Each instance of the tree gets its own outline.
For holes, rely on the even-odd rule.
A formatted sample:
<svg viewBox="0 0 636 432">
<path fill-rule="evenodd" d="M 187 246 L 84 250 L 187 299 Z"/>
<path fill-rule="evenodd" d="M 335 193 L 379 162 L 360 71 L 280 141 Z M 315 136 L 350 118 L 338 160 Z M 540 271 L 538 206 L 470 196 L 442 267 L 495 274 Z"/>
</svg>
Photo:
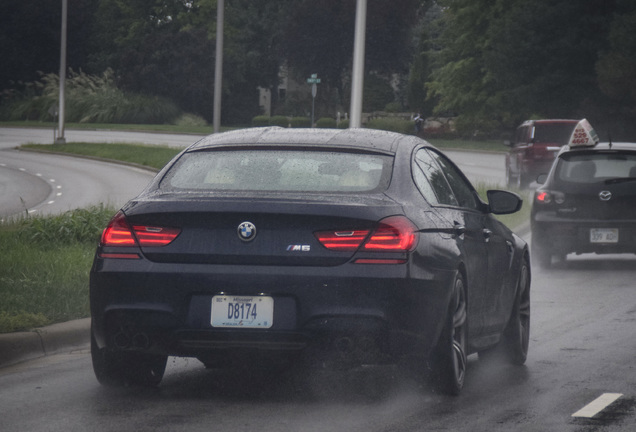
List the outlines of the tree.
<svg viewBox="0 0 636 432">
<path fill-rule="evenodd" d="M 316 72 L 323 80 L 322 85 L 335 89 L 340 103 L 346 102 L 345 86 L 349 80 L 353 53 L 355 14 L 356 10 L 354 1 L 331 0 L 301 0 L 294 3 L 285 26 L 284 54 L 290 66 L 302 76 L 307 77 Z M 389 76 L 393 73 L 407 73 L 412 53 L 411 30 L 416 21 L 416 13 L 420 2 L 416 0 L 375 0 L 368 3 L 366 42 L 365 54 L 366 58 L 365 69 L 369 72 L 374 72 Z"/>
<path fill-rule="evenodd" d="M 2 61 L 0 61 L 0 90 L 8 89 L 18 82 L 30 82 L 40 78 L 40 74 L 59 73 L 60 61 L 61 1 L 15 0 L 1 0 L 0 5 L 0 47 L 2 47 Z M 72 7 L 68 7 L 67 26 L 68 39 L 67 46 L 67 65 L 76 70 L 84 66 L 90 49 L 85 43 L 92 31 L 95 11 L 99 0 L 73 0 Z"/>
<path fill-rule="evenodd" d="M 431 93 L 440 99 L 435 110 L 456 112 L 472 127 L 483 125 L 512 127 L 521 120 L 530 116 L 555 117 L 581 117 L 588 109 L 590 100 L 599 100 L 600 95 L 595 68 L 599 53 L 606 47 L 610 21 L 615 8 L 615 1 L 593 0 L 574 2 L 566 0 L 538 0 L 531 2 L 520 0 L 445 0 L 439 2 L 446 7 L 443 17 L 445 28 L 442 38 L 442 48 L 437 55 L 435 70 L 428 84 Z"/>
<path fill-rule="evenodd" d="M 609 40 L 609 46 L 599 57 L 596 67 L 600 89 L 608 99 L 604 107 L 604 119 L 607 124 L 607 129 L 611 134 L 613 138 L 623 138 L 631 141 L 636 134 L 636 129 L 632 120 L 636 115 L 636 36 L 633 31 L 636 26 L 636 4 L 629 0 L 619 0 L 617 4 L 617 8 L 610 25 Z"/>
</svg>

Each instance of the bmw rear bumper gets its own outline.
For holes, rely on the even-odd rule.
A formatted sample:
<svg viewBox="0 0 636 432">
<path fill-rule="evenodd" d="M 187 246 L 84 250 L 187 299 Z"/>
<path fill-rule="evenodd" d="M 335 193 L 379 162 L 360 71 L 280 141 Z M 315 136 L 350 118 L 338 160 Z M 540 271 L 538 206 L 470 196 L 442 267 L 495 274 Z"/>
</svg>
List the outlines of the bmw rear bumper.
<svg viewBox="0 0 636 432">
<path fill-rule="evenodd" d="M 106 260 L 97 258 L 91 272 L 90 291 L 93 336 L 98 347 L 114 350 L 142 350 L 150 353 L 203 358 L 213 363 L 220 359 L 246 355 L 293 355 L 303 353 L 323 363 L 324 359 L 365 364 L 394 362 L 406 357 L 427 355 L 436 342 L 442 328 L 450 297 L 450 287 L 455 274 L 453 270 L 413 271 L 408 264 L 390 265 L 372 265 L 350 264 L 333 267 L 292 267 L 203 265 L 197 264 L 157 264 L 144 260 Z M 218 328 L 211 326 L 212 297 L 221 293 L 237 296 L 270 295 L 274 300 L 273 325 L 268 329 Z"/>
</svg>

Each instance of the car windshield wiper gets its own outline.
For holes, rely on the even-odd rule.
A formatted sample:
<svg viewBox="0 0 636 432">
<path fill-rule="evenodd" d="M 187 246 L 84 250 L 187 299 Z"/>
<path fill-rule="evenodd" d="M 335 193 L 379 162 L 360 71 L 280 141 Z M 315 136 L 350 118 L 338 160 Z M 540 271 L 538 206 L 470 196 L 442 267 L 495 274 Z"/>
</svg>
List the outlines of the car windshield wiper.
<svg viewBox="0 0 636 432">
<path fill-rule="evenodd" d="M 615 184 L 629 182 L 636 181 L 636 177 L 624 177 L 622 178 L 616 178 L 608 179 L 603 182 L 606 184 Z"/>
</svg>

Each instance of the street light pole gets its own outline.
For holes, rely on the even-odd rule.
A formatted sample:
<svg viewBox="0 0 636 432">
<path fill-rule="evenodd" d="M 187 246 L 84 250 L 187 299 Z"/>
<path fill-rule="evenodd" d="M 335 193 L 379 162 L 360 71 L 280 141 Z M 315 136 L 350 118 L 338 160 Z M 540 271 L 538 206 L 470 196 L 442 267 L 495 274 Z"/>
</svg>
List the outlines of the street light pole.
<svg viewBox="0 0 636 432">
<path fill-rule="evenodd" d="M 224 8 L 224 0 L 217 0 L 217 18 L 216 41 L 215 71 L 214 90 L 213 123 L 213 132 L 218 133 L 220 129 L 221 117 L 221 105 L 222 83 L 223 47 Z"/>
<path fill-rule="evenodd" d="M 60 72 L 59 75 L 59 107 L 58 114 L 59 128 L 58 135 L 54 143 L 63 144 L 66 142 L 64 135 L 65 107 L 65 91 L 66 69 L 67 32 L 67 18 L 68 0 L 62 0 L 62 13 L 61 36 Z"/>
<path fill-rule="evenodd" d="M 350 110 L 350 119 L 349 128 L 357 128 L 361 127 L 362 102 L 363 96 L 364 65 L 365 47 L 366 22 L 367 6 L 367 0 L 357 0 L 355 29 L 354 52 L 352 76 L 352 88 Z"/>
</svg>

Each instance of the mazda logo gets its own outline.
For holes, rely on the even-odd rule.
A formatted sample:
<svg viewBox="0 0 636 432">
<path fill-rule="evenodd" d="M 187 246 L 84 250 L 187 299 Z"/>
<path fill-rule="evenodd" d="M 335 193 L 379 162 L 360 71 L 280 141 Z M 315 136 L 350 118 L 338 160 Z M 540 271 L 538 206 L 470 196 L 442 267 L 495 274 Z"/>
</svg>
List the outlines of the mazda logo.
<svg viewBox="0 0 636 432">
<path fill-rule="evenodd" d="M 599 197 L 601 201 L 608 201 L 611 199 L 612 195 L 613 194 L 609 191 L 602 191 L 599 193 Z"/>
<path fill-rule="evenodd" d="M 254 224 L 250 222 L 246 221 L 239 225 L 237 230 L 239 238 L 244 241 L 250 241 L 254 239 L 256 235 L 256 228 Z"/>
</svg>

